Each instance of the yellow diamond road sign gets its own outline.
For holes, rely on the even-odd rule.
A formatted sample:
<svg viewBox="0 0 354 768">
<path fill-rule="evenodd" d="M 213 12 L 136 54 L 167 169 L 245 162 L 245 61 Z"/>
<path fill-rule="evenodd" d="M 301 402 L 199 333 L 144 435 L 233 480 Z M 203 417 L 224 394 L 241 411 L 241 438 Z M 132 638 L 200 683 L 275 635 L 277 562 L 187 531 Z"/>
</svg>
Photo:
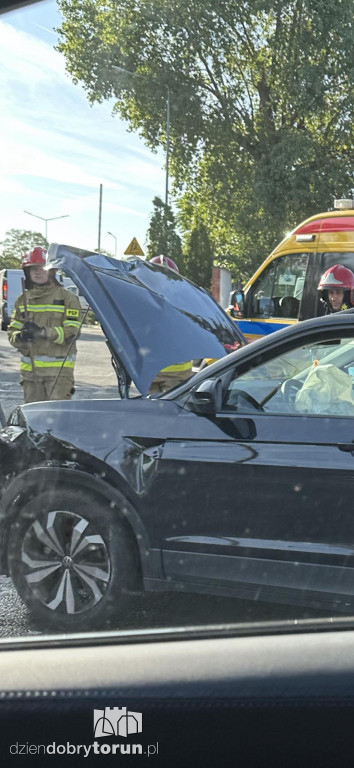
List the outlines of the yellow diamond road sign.
<svg viewBox="0 0 354 768">
<path fill-rule="evenodd" d="M 124 255 L 144 256 L 144 253 L 136 238 L 134 237 L 128 246 L 124 253 Z"/>
</svg>

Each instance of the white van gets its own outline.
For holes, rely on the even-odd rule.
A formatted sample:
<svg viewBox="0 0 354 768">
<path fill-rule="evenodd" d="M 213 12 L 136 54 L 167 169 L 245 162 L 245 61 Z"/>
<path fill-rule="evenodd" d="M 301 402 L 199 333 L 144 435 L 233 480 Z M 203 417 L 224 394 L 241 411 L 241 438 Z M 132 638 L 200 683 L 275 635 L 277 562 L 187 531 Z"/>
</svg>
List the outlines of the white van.
<svg viewBox="0 0 354 768">
<path fill-rule="evenodd" d="M 16 298 L 21 294 L 22 290 L 21 280 L 24 276 L 23 269 L 4 269 L 0 271 L 0 303 L 1 325 L 1 330 L 6 331 L 10 321 Z"/>
</svg>

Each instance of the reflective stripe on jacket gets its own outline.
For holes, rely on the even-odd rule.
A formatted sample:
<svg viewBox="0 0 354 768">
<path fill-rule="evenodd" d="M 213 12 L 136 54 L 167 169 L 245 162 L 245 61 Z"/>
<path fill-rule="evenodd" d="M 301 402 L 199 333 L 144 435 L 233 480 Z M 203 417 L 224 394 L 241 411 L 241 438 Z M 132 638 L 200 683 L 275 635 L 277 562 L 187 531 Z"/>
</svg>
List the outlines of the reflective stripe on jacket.
<svg viewBox="0 0 354 768">
<path fill-rule="evenodd" d="M 172 365 L 162 369 L 161 372 L 175 372 L 191 370 L 192 368 L 193 362 L 192 360 L 187 362 L 179 364 Z"/>
<path fill-rule="evenodd" d="M 20 366 L 22 377 L 33 379 L 31 354 L 33 358 L 37 376 L 44 377 L 56 376 L 70 347 L 70 354 L 63 367 L 62 375 L 73 380 L 73 369 L 75 364 L 76 350 L 76 343 L 71 344 L 73 336 L 77 336 L 80 328 L 80 319 L 81 309 L 78 297 L 55 282 L 51 282 L 43 286 L 35 286 L 27 291 L 27 301 L 28 319 L 46 330 L 46 336 L 30 343 L 18 341 L 18 336 L 24 325 L 25 319 L 24 299 L 22 294 L 17 298 L 8 330 L 9 341 L 22 354 Z"/>
<path fill-rule="evenodd" d="M 65 357 L 55 358 L 51 358 L 47 356 L 41 356 L 35 355 L 33 359 L 36 370 L 38 368 L 44 369 L 45 368 L 59 368 L 63 366 L 63 368 L 74 368 L 76 356 L 68 356 L 65 360 Z M 32 371 L 32 365 L 31 358 L 23 355 L 21 359 L 20 367 L 21 371 Z"/>
</svg>

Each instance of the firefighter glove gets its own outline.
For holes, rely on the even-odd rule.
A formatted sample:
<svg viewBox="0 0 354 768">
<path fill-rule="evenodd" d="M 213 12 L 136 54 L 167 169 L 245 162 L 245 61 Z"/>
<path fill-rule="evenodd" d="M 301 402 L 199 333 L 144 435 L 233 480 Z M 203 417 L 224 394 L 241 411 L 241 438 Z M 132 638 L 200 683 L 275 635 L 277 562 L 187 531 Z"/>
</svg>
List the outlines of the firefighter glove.
<svg viewBox="0 0 354 768">
<path fill-rule="evenodd" d="M 31 341 L 32 339 L 32 335 L 25 329 L 23 329 L 23 330 L 16 334 L 17 341 L 21 343 L 25 343 Z"/>
<path fill-rule="evenodd" d="M 41 327 L 32 321 L 25 321 L 23 330 L 21 333 L 21 340 L 31 341 L 36 340 L 40 338 L 44 338 L 46 335 L 46 331 L 44 327 Z M 26 335 L 25 340 L 22 335 L 22 334 Z"/>
</svg>

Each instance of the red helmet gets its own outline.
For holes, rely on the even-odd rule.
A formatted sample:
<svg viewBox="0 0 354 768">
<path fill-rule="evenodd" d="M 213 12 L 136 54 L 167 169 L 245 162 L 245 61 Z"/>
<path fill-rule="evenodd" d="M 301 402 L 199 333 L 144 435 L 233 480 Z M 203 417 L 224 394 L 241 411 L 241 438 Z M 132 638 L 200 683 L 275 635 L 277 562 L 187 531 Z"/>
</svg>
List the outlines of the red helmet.
<svg viewBox="0 0 354 768">
<path fill-rule="evenodd" d="M 318 285 L 318 290 L 326 290 L 330 288 L 338 288 L 344 290 L 354 290 L 354 275 L 351 270 L 341 265 L 334 265 L 323 274 Z"/>
<path fill-rule="evenodd" d="M 153 257 L 149 260 L 151 264 L 152 263 L 167 267 L 177 272 L 178 274 L 179 270 L 177 264 L 170 258 L 165 256 L 161 254 L 161 255 Z"/>
<path fill-rule="evenodd" d="M 33 250 L 28 252 L 24 254 L 22 262 L 22 268 L 38 265 L 43 267 L 46 263 L 46 251 L 42 247 L 36 246 Z"/>
</svg>

